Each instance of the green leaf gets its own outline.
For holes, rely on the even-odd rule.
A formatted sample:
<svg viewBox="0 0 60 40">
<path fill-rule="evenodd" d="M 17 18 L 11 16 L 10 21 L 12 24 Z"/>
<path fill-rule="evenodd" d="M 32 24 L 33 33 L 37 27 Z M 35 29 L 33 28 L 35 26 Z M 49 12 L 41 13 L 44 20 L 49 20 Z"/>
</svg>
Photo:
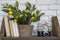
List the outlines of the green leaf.
<svg viewBox="0 0 60 40">
<path fill-rule="evenodd" d="M 3 8 L 8 8 L 8 4 L 6 3 L 7 4 L 2 4 Z"/>
<path fill-rule="evenodd" d="M 40 14 L 40 10 L 36 10 L 37 15 L 39 15 Z"/>
<path fill-rule="evenodd" d="M 28 2 L 25 3 L 26 7 L 27 7 L 31 8 L 31 4 Z"/>
<path fill-rule="evenodd" d="M 42 13 L 41 12 L 40 17 L 44 15 L 46 13 Z"/>
<path fill-rule="evenodd" d="M 35 5 L 33 5 L 32 10 L 33 11 L 37 10 L 36 9 Z"/>
<path fill-rule="evenodd" d="M 26 7 L 26 11 L 27 9 L 30 10 L 30 8 L 28 7 Z"/>
<path fill-rule="evenodd" d="M 18 10 L 19 13 L 21 13 L 21 10 Z"/>
<path fill-rule="evenodd" d="M 18 8 L 19 4 L 17 0 L 15 3 L 16 8 Z"/>
<path fill-rule="evenodd" d="M 8 10 L 4 9 L 1 10 L 5 12 L 8 13 Z"/>
</svg>

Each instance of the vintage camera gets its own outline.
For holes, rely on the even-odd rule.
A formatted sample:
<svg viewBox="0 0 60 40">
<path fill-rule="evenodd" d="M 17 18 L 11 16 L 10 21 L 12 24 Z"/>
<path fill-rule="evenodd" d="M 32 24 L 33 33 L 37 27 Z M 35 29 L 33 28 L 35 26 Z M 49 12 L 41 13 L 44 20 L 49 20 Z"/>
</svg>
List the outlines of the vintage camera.
<svg viewBox="0 0 60 40">
<path fill-rule="evenodd" d="M 43 37 L 51 36 L 51 31 L 49 31 L 49 26 L 45 24 L 41 24 L 43 25 L 39 24 L 37 34 L 38 32 L 38 37 L 44 36 Z"/>
<path fill-rule="evenodd" d="M 44 37 L 51 36 L 51 33 L 47 31 L 48 32 L 42 31 L 38 31 L 38 35 L 39 37 L 43 36 Z"/>
</svg>

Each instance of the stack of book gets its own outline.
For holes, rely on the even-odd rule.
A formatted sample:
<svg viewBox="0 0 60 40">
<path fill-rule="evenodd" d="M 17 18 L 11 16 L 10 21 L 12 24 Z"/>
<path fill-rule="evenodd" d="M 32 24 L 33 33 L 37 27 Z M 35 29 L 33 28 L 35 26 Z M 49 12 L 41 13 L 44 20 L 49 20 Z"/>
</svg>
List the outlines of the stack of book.
<svg viewBox="0 0 60 40">
<path fill-rule="evenodd" d="M 8 37 L 19 37 L 19 33 L 18 24 L 12 20 L 8 20 L 10 19 L 6 16 L 3 17 L 2 25 L 4 28 L 5 36 Z"/>
</svg>

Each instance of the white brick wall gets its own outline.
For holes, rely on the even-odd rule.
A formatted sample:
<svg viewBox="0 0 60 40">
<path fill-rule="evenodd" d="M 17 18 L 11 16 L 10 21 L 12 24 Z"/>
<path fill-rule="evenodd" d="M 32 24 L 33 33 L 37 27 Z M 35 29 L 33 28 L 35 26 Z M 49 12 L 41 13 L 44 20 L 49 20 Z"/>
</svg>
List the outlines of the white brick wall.
<svg viewBox="0 0 60 40">
<path fill-rule="evenodd" d="M 51 25 L 52 21 L 51 23 L 51 17 L 54 16 L 58 16 L 59 24 L 60 22 L 60 0 L 18 0 L 19 4 L 19 9 L 20 9 L 24 10 L 25 8 L 25 4 L 24 6 L 25 2 L 30 2 L 32 5 L 35 4 L 38 10 L 39 9 L 40 10 L 41 8 L 41 12 L 42 12 L 46 14 L 40 18 L 42 19 L 39 21 L 41 23 L 48 22 L 50 27 L 52 24 Z M 1 11 L 2 9 L 2 5 L 1 4 L 5 3 L 14 4 L 14 2 L 17 0 L 0 0 L 0 24 L 1 24 L 2 18 L 4 15 L 8 15 L 6 13 Z M 34 29 L 35 31 L 33 32 L 36 32 L 36 28 L 38 27 L 36 27 L 38 22 L 34 22 L 36 23 L 31 23 L 35 25 Z"/>
<path fill-rule="evenodd" d="M 52 5 L 49 5 L 49 10 L 60 10 L 60 5 L 54 5 L 56 4 Z"/>
<path fill-rule="evenodd" d="M 30 2 L 32 4 L 36 4 L 36 0 L 19 0 L 20 4 L 25 4 L 25 2 Z"/>
<path fill-rule="evenodd" d="M 60 0 L 56 0 L 56 3 L 59 4 L 60 4 Z"/>
<path fill-rule="evenodd" d="M 48 10 L 48 5 L 43 5 L 37 4 L 36 6 L 38 10 Z"/>
<path fill-rule="evenodd" d="M 37 4 L 49 4 L 50 2 L 50 0 L 37 0 Z"/>
</svg>

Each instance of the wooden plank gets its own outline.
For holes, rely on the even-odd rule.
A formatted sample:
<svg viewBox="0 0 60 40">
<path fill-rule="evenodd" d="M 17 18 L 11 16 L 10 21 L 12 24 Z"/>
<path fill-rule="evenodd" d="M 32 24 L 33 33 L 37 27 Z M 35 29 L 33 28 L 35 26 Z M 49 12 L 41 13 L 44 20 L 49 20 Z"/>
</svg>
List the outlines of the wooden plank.
<svg viewBox="0 0 60 40">
<path fill-rule="evenodd" d="M 60 38 L 54 37 L 21 37 L 21 40 L 60 40 Z"/>
<path fill-rule="evenodd" d="M 2 40 L 60 40 L 60 38 L 56 37 L 2 37 L 4 38 L 0 38 Z"/>
<path fill-rule="evenodd" d="M 53 16 L 52 19 L 52 35 L 58 37 L 60 37 L 60 29 L 58 20 L 57 16 Z"/>
<path fill-rule="evenodd" d="M 0 37 L 4 37 L 5 35 L 4 23 L 4 20 L 2 20 L 1 29 L 0 34 L 1 32 Z"/>
</svg>

